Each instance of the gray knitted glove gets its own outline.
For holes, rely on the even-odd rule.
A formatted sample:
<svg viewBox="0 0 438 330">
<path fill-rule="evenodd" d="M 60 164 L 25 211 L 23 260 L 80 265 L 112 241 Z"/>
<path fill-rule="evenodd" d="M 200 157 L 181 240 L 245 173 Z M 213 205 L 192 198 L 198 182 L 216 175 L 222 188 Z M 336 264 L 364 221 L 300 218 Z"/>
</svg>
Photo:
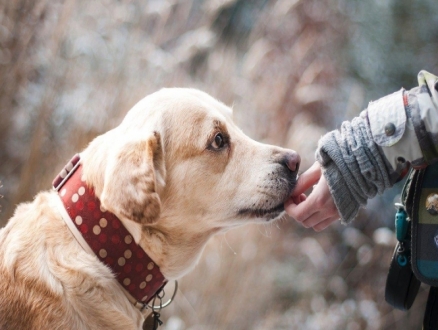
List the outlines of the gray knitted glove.
<svg viewBox="0 0 438 330">
<path fill-rule="evenodd" d="M 342 123 L 340 130 L 333 131 L 327 134 L 320 139 L 316 157 L 323 168 L 323 173 L 326 179 L 343 223 L 348 223 L 355 218 L 361 206 L 366 205 L 368 199 L 372 198 L 377 194 L 381 194 L 386 189 L 393 185 L 390 178 L 390 166 L 382 155 L 378 146 L 374 143 L 365 110 L 357 117 L 350 122 L 347 121 Z"/>
</svg>

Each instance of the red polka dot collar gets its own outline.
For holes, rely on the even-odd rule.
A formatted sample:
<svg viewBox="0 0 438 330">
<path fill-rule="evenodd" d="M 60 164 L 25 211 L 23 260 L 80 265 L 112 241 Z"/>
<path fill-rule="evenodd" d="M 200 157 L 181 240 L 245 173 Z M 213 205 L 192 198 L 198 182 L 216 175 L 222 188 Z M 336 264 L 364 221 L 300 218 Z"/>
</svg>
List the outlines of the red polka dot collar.
<svg viewBox="0 0 438 330">
<path fill-rule="evenodd" d="M 136 301 L 135 305 L 148 303 L 161 288 L 167 283 L 158 266 L 134 240 L 132 236 L 115 215 L 101 209 L 100 200 L 94 195 L 94 190 L 86 185 L 82 178 L 82 171 L 79 155 L 75 155 L 54 180 L 53 185 L 54 189 L 58 191 L 68 217 L 64 217 L 67 224 L 80 244 L 89 252 L 93 252 L 99 260 L 110 268 L 121 285 Z"/>
</svg>

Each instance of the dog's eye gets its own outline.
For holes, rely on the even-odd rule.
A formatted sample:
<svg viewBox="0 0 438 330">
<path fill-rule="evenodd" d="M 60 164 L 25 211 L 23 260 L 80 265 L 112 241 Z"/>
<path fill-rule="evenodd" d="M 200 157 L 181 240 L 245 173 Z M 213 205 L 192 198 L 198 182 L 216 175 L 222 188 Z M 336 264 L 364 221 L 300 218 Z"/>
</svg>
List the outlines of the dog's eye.
<svg viewBox="0 0 438 330">
<path fill-rule="evenodd" d="M 212 148 L 215 149 L 220 149 L 224 147 L 225 145 L 225 139 L 221 132 L 215 135 L 214 140 L 211 145 Z"/>
</svg>

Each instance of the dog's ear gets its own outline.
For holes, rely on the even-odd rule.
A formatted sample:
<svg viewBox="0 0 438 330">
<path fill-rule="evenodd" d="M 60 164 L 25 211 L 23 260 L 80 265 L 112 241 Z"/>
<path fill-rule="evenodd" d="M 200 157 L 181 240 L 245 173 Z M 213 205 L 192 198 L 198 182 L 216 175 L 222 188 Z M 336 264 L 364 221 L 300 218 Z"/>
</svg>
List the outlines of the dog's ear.
<svg viewBox="0 0 438 330">
<path fill-rule="evenodd" d="M 117 146 L 112 158 L 107 165 L 104 176 L 103 189 L 100 197 L 102 205 L 105 209 L 124 217 L 142 224 L 152 224 L 158 220 L 161 210 L 161 203 L 159 195 L 160 187 L 164 187 L 165 173 L 163 151 L 160 134 L 155 132 L 145 139 L 130 141 Z"/>
</svg>

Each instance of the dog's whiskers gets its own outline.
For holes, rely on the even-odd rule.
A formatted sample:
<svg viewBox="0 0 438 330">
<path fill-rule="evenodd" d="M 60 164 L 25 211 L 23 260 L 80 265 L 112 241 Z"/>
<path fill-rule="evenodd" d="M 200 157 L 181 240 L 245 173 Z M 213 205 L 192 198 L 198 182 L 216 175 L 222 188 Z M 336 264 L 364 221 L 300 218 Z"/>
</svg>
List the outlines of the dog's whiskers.
<svg viewBox="0 0 438 330">
<path fill-rule="evenodd" d="M 271 232 L 268 233 L 267 228 L 268 226 L 267 225 L 263 225 L 263 227 L 265 230 L 264 234 L 260 229 L 260 226 L 258 226 L 258 230 L 264 237 L 271 238 Z M 269 223 L 268 225 L 270 225 Z"/>
<path fill-rule="evenodd" d="M 233 253 L 234 255 L 238 255 L 237 254 L 231 246 L 228 241 L 226 237 L 226 232 L 225 234 L 224 232 L 223 237 L 226 243 L 229 248 Z"/>
</svg>

